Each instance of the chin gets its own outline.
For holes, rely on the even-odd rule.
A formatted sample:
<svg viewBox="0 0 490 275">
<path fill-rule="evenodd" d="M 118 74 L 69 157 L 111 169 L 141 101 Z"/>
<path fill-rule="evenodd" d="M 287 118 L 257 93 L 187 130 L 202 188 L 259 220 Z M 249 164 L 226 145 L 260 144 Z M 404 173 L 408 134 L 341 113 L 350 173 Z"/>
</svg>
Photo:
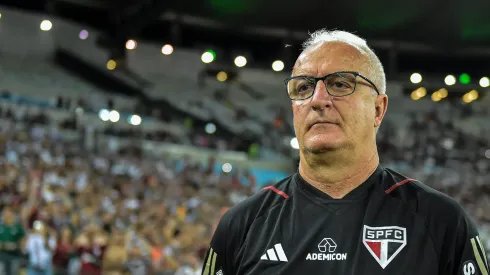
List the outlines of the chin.
<svg viewBox="0 0 490 275">
<path fill-rule="evenodd" d="M 315 154 L 319 154 L 328 152 L 343 148 L 346 145 L 344 140 L 340 138 L 326 137 L 322 137 L 316 136 L 312 138 L 309 138 L 311 139 L 305 141 L 304 148 L 306 152 L 309 152 Z"/>
</svg>

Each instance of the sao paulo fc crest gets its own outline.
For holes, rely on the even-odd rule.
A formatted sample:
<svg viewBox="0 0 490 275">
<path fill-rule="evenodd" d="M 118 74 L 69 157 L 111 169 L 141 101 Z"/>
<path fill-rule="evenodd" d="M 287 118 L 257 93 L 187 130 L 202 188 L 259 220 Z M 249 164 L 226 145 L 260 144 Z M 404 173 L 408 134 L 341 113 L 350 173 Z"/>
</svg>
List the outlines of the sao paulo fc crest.
<svg viewBox="0 0 490 275">
<path fill-rule="evenodd" d="M 365 246 L 370 253 L 381 266 L 383 269 L 400 253 L 407 243 L 407 239 L 406 228 L 396 226 L 374 227 L 364 225 L 363 234 L 363 242 Z"/>
</svg>

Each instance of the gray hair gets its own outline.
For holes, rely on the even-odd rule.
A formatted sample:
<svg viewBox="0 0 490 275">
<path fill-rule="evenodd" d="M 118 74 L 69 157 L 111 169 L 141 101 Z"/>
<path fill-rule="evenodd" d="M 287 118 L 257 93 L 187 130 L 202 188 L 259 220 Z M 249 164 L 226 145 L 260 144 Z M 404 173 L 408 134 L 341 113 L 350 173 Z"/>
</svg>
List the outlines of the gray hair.
<svg viewBox="0 0 490 275">
<path fill-rule="evenodd" d="M 367 45 L 366 40 L 354 34 L 344 31 L 335 30 L 331 31 L 325 29 L 321 29 L 311 33 L 309 38 L 302 44 L 304 52 L 311 49 L 319 44 L 322 44 L 328 42 L 342 42 L 354 47 L 362 54 L 368 58 L 368 73 L 379 90 L 380 94 L 386 94 L 386 77 L 382 63 L 372 49 Z"/>
</svg>

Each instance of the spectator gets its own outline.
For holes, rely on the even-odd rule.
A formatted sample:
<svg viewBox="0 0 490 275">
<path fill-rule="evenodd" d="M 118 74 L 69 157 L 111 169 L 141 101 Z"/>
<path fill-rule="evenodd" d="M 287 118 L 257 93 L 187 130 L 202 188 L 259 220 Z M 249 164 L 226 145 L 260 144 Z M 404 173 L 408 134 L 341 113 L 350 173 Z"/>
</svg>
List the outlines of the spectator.
<svg viewBox="0 0 490 275">
<path fill-rule="evenodd" d="M 74 247 L 72 241 L 72 233 L 70 227 L 63 227 L 59 236 L 56 248 L 53 257 L 54 275 L 61 275 L 66 274 L 71 271 L 70 265 L 74 260 L 75 256 L 75 252 Z"/>
<path fill-rule="evenodd" d="M 53 252 L 56 246 L 56 239 L 53 232 L 48 228 L 40 221 L 35 221 L 33 230 L 28 236 L 26 244 L 26 252 L 28 256 L 28 260 L 27 275 L 52 275 L 53 273 L 52 258 Z"/>
<path fill-rule="evenodd" d="M 19 274 L 19 270 L 22 257 L 21 246 L 21 242 L 25 234 L 20 222 L 16 219 L 15 215 L 10 207 L 3 208 L 2 223 L 0 226 L 0 265 L 2 265 L 0 268 L 2 270 L 8 274 Z"/>
</svg>

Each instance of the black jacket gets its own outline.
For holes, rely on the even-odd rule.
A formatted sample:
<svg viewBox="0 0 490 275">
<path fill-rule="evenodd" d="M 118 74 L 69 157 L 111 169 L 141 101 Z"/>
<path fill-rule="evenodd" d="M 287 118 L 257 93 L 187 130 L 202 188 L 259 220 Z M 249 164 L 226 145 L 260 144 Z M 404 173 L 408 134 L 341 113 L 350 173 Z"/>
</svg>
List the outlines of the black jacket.
<svg viewBox="0 0 490 275">
<path fill-rule="evenodd" d="M 392 274 L 403 275 L 489 275 L 487 261 L 481 240 L 475 227 L 459 204 L 449 197 L 428 187 L 414 179 L 408 178 L 389 169 L 379 167 L 367 181 L 341 199 L 333 199 L 304 181 L 299 174 L 295 174 L 272 186 L 266 187 L 258 193 L 228 210 L 222 218 L 214 235 L 204 263 L 202 275 L 246 275 L 293 274 L 303 275 L 330 274 L 335 275 Z"/>
</svg>

